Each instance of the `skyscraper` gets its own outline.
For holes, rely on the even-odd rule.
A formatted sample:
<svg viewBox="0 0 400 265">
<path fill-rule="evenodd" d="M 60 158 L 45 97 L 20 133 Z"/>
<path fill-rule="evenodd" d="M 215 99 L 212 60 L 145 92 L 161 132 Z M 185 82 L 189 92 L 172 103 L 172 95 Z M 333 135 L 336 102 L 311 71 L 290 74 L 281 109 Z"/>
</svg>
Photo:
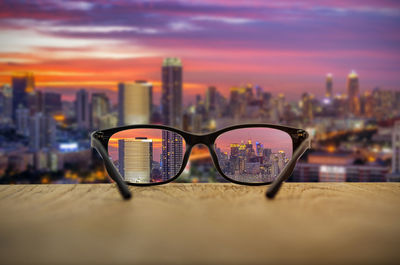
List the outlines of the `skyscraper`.
<svg viewBox="0 0 400 265">
<path fill-rule="evenodd" d="M 104 129 L 102 128 L 101 127 L 101 121 L 103 117 L 109 113 L 109 99 L 105 93 L 94 93 L 92 94 L 91 103 L 91 116 L 92 120 L 91 124 L 93 129 Z"/>
<path fill-rule="evenodd" d="M 207 88 L 206 96 L 205 107 L 209 117 L 214 117 L 216 113 L 217 103 L 217 90 L 215 86 L 211 86 Z"/>
<path fill-rule="evenodd" d="M 54 146 L 55 142 L 56 124 L 54 119 L 50 116 L 39 112 L 34 114 L 30 119 L 29 134 L 29 139 L 30 149 L 33 151 L 38 151 L 43 148 L 50 148 Z"/>
<path fill-rule="evenodd" d="M 326 97 L 331 98 L 333 97 L 333 77 L 331 73 L 328 73 L 326 76 Z"/>
<path fill-rule="evenodd" d="M 162 174 L 163 180 L 167 180 L 175 176 L 179 171 L 182 163 L 183 157 L 183 140 L 181 136 L 173 132 L 164 130 L 162 132 Z"/>
<path fill-rule="evenodd" d="M 180 58 L 167 58 L 163 60 L 162 71 L 162 92 L 161 101 L 162 119 L 164 124 L 177 128 L 182 128 L 182 81 L 182 64 Z M 183 150 L 183 142 L 182 137 L 175 133 L 167 131 L 162 131 L 162 174 L 164 181 L 176 175 L 179 171 L 182 162 Z"/>
<path fill-rule="evenodd" d="M 392 134 L 392 147 L 393 151 L 392 164 L 392 173 L 395 174 L 400 175 L 400 121 L 396 121 L 398 122 L 395 122 Z"/>
<path fill-rule="evenodd" d="M 359 81 L 358 76 L 354 70 L 348 75 L 347 82 L 347 88 L 348 102 L 349 112 L 353 114 L 354 115 L 358 115 L 360 114 L 360 110 L 359 89 Z"/>
<path fill-rule="evenodd" d="M 59 93 L 49 92 L 45 92 L 43 96 L 43 110 L 45 114 L 51 114 L 58 113 L 62 111 L 62 105 L 61 94 Z"/>
<path fill-rule="evenodd" d="M 302 108 L 302 112 L 303 120 L 309 122 L 311 122 L 313 119 L 313 110 L 312 97 L 307 93 L 303 93 L 301 102 Z"/>
<path fill-rule="evenodd" d="M 15 127 L 16 125 L 17 133 L 21 135 L 28 136 L 29 134 L 29 122 L 30 114 L 29 109 L 25 108 L 20 105 L 15 112 L 16 112 Z"/>
<path fill-rule="evenodd" d="M 0 107 L 1 121 L 7 123 L 11 122 L 12 118 L 13 107 L 12 88 L 10 85 L 6 84 L 2 86 L 0 93 Z"/>
<path fill-rule="evenodd" d="M 77 120 L 78 128 L 83 129 L 89 129 L 90 127 L 90 114 L 89 109 L 90 111 L 89 104 L 89 96 L 87 91 L 83 89 L 80 89 L 76 94 L 76 99 L 75 103 L 76 109 L 76 116 Z"/>
<path fill-rule="evenodd" d="M 43 96 L 41 91 L 34 91 L 27 93 L 27 106 L 29 110 L 31 115 L 35 115 L 34 114 L 39 112 L 43 112 L 43 107 L 44 109 L 43 102 Z"/>
<path fill-rule="evenodd" d="M 28 94 L 34 92 L 35 85 L 34 81 L 34 77 L 33 73 L 27 72 L 29 73 L 14 73 L 12 77 L 13 107 L 13 112 L 12 116 L 14 121 L 16 121 L 16 112 L 19 107 L 25 108 L 28 107 Z"/>
<path fill-rule="evenodd" d="M 161 104 L 163 120 L 163 124 L 179 128 L 183 127 L 182 126 L 182 64 L 180 58 L 167 58 L 163 60 L 162 71 L 162 89 Z"/>
<path fill-rule="evenodd" d="M 144 81 L 137 81 L 134 83 L 120 83 L 118 86 L 119 99 L 118 120 L 120 126 L 124 125 L 139 124 L 146 124 L 150 123 L 150 121 L 152 110 L 152 89 L 153 87 L 151 83 Z"/>
<path fill-rule="evenodd" d="M 151 183 L 151 176 L 153 157 L 153 145 L 152 140 L 145 137 L 137 137 L 134 139 L 120 139 L 118 142 L 118 152 L 119 170 L 120 174 L 124 177 L 124 179 L 130 182 L 143 183 Z"/>
</svg>

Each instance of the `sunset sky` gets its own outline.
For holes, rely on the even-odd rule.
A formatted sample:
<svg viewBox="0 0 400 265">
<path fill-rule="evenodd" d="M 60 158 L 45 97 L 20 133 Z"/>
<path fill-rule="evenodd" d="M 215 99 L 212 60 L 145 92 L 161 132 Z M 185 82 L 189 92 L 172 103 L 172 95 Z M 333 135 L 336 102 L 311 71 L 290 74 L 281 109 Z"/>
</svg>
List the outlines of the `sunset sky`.
<svg viewBox="0 0 400 265">
<path fill-rule="evenodd" d="M 140 1 L 63 1 L 53 0 L 23 1 L 0 1 L 0 83 L 10 83 L 11 74 L 15 71 L 34 71 L 37 88 L 62 92 L 67 98 L 73 95 L 78 88 L 88 88 L 96 90 L 117 91 L 117 82 L 146 79 L 154 83 L 156 97 L 160 90 L 161 66 L 164 57 L 181 57 L 184 69 L 184 92 L 186 100 L 197 93 L 204 93 L 207 86 L 214 85 L 227 96 L 230 87 L 250 83 L 256 84 L 275 94 L 282 92 L 290 99 L 297 99 L 305 90 L 321 97 L 324 93 L 324 80 L 327 73 L 333 73 L 335 94 L 344 92 L 346 75 L 353 69 L 358 73 L 362 92 L 378 86 L 384 89 L 400 90 L 400 1 L 347 0 L 327 1 L 266 1 L 262 0 L 242 1 L 231 0 L 171 1 L 144 0 Z"/>
</svg>

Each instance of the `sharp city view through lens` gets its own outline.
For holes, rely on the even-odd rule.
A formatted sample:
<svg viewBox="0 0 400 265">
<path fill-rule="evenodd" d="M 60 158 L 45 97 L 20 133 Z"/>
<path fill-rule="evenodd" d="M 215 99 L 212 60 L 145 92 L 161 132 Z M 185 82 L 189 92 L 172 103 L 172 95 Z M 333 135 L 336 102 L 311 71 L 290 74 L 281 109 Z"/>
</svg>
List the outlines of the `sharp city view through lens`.
<svg viewBox="0 0 400 265">
<path fill-rule="evenodd" d="M 133 183 L 143 183 L 164 182 L 176 176 L 180 171 L 182 165 L 185 148 L 185 141 L 180 135 L 170 131 L 157 129 L 131 129 L 116 133 L 110 138 L 108 146 L 108 152 L 119 172 L 126 181 Z"/>
<path fill-rule="evenodd" d="M 0 2 L 0 183 L 86 183 L 109 182 L 102 159 L 90 148 L 89 134 L 93 131 L 131 124 L 162 124 L 195 133 L 208 133 L 231 125 L 247 123 L 268 123 L 304 128 L 311 136 L 312 148 L 299 160 L 289 181 L 304 182 L 346 181 L 351 182 L 400 181 L 400 40 L 398 36 L 400 21 L 400 4 L 392 1 L 229 1 L 111 1 L 4 1 Z M 109 145 L 109 151 L 115 165 L 127 181 L 143 183 L 164 181 L 175 176 L 180 169 L 186 145 L 179 136 L 159 130 L 144 134 L 138 130 L 128 135 L 114 135 Z M 234 180 L 250 182 L 267 182 L 282 170 L 292 154 L 291 144 L 278 146 L 286 141 L 272 140 L 274 134 L 243 134 L 237 139 L 233 132 L 218 138 L 215 147 L 221 169 Z M 217 173 L 206 146 L 196 146 L 191 153 L 188 165 L 176 182 L 227 182 Z"/>
<path fill-rule="evenodd" d="M 292 152 L 292 140 L 288 133 L 277 130 L 268 128 L 247 128 L 234 130 L 224 133 L 218 137 L 215 143 L 215 149 L 218 159 L 218 163 L 223 173 L 230 178 L 239 182 L 252 183 L 263 183 L 272 182 L 284 168 L 290 159 Z"/>
</svg>

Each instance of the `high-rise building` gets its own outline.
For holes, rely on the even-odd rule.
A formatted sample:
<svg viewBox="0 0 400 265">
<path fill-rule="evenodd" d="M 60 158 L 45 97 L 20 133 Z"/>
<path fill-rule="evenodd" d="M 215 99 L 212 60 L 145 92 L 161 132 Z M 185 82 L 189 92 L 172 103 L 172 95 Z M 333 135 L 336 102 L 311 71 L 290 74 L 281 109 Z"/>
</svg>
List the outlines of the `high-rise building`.
<svg viewBox="0 0 400 265">
<path fill-rule="evenodd" d="M 25 108 L 28 107 L 28 94 L 34 92 L 35 88 L 34 76 L 33 73 L 27 72 L 29 73 L 14 73 L 12 77 L 13 109 L 13 118 L 15 122 L 16 120 L 16 112 L 19 107 Z"/>
<path fill-rule="evenodd" d="M 393 151 L 392 158 L 392 170 L 391 174 L 387 175 L 387 180 L 390 181 L 400 181 L 400 120 L 399 120 L 395 122 L 392 133 L 392 153 Z"/>
<path fill-rule="evenodd" d="M 35 152 L 40 150 L 43 148 L 50 148 L 54 147 L 56 139 L 55 140 L 56 134 L 56 123 L 54 119 L 49 115 L 44 114 L 39 112 L 33 115 L 30 120 L 29 133 L 29 139 L 30 149 Z"/>
<path fill-rule="evenodd" d="M 44 105 L 43 104 L 43 96 L 41 91 L 32 91 L 34 92 L 27 93 L 27 106 L 29 110 L 31 115 L 35 115 L 34 114 L 39 112 L 43 112 Z"/>
<path fill-rule="evenodd" d="M 100 129 L 101 127 L 101 122 L 103 117 L 109 113 L 110 105 L 109 99 L 105 93 L 93 93 L 91 99 L 91 116 L 92 120 L 91 124 L 93 129 Z"/>
<path fill-rule="evenodd" d="M 178 128 L 182 128 L 182 114 L 183 116 L 182 107 L 182 64 L 180 58 L 167 58 L 163 60 L 162 71 L 162 86 L 161 105 L 163 120 L 163 124 Z"/>
<path fill-rule="evenodd" d="M 209 86 L 206 93 L 206 99 L 205 106 L 208 116 L 208 118 L 216 118 L 217 112 L 217 108 L 218 104 L 217 99 L 218 101 L 218 95 L 217 88 L 214 86 Z"/>
<path fill-rule="evenodd" d="M 137 183 L 151 183 L 151 176 L 153 157 L 153 145 L 152 140 L 145 137 L 137 137 L 134 139 L 120 139 L 118 142 L 118 151 L 119 171 L 126 181 Z"/>
<path fill-rule="evenodd" d="M 347 90 L 348 102 L 349 112 L 354 115 L 360 115 L 360 110 L 359 89 L 359 79 L 357 74 L 354 70 L 348 75 L 347 82 Z"/>
<path fill-rule="evenodd" d="M 120 83 L 118 86 L 119 100 L 118 117 L 119 121 L 119 125 L 144 124 L 149 124 L 152 112 L 152 84 L 148 82 L 144 81 L 137 81 L 134 83 Z"/>
<path fill-rule="evenodd" d="M 163 60 L 162 71 L 162 84 L 161 107 L 162 119 L 164 124 L 177 128 L 182 128 L 182 118 L 183 114 L 182 109 L 182 64 L 180 58 L 167 58 Z M 183 142 L 182 137 L 175 133 L 166 131 L 162 131 L 162 174 L 164 181 L 176 175 L 179 171 L 181 166 L 183 155 Z"/>
<path fill-rule="evenodd" d="M 256 142 L 256 155 L 258 156 L 262 156 L 263 154 L 263 144 L 258 142 Z"/>
<path fill-rule="evenodd" d="M 303 120 L 307 122 L 311 122 L 313 119 L 313 111 L 312 96 L 311 96 L 307 93 L 303 93 L 301 103 Z"/>
<path fill-rule="evenodd" d="M 43 96 L 43 110 L 45 114 L 51 114 L 58 113 L 62 112 L 62 104 L 61 95 L 60 93 L 50 92 L 45 92 Z"/>
<path fill-rule="evenodd" d="M 326 97 L 331 98 L 333 97 L 333 75 L 330 73 L 329 72 L 326 76 Z"/>
<path fill-rule="evenodd" d="M 75 103 L 76 109 L 76 118 L 78 126 L 78 128 L 83 129 L 89 129 L 90 127 L 90 117 L 89 96 L 87 91 L 83 89 L 80 89 L 76 94 L 76 99 Z"/>
<path fill-rule="evenodd" d="M 161 160 L 162 168 L 162 172 L 163 180 L 167 180 L 175 176 L 180 170 L 183 158 L 183 138 L 179 135 L 173 132 L 164 130 L 162 132 L 162 162 Z"/>
<path fill-rule="evenodd" d="M 7 123 L 11 122 L 12 118 L 13 107 L 12 88 L 10 85 L 6 84 L 1 87 L 0 96 L 0 113 L 1 117 L 0 117 L 2 122 Z"/>
<path fill-rule="evenodd" d="M 25 108 L 24 108 L 20 105 L 18 109 L 16 111 L 16 119 L 15 123 L 16 129 L 18 134 L 26 136 L 30 135 L 29 134 L 29 122 L 30 114 L 29 109 Z"/>
</svg>

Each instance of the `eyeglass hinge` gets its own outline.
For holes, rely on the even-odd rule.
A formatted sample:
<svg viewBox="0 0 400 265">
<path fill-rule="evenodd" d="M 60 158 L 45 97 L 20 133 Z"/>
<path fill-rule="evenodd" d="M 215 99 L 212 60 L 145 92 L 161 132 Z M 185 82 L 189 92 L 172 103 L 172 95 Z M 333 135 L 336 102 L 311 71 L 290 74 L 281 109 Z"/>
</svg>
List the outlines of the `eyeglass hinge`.
<svg viewBox="0 0 400 265">
<path fill-rule="evenodd" d="M 297 137 L 299 140 L 303 140 L 307 138 L 308 137 L 308 133 L 304 130 L 298 130 L 297 133 Z"/>
</svg>

